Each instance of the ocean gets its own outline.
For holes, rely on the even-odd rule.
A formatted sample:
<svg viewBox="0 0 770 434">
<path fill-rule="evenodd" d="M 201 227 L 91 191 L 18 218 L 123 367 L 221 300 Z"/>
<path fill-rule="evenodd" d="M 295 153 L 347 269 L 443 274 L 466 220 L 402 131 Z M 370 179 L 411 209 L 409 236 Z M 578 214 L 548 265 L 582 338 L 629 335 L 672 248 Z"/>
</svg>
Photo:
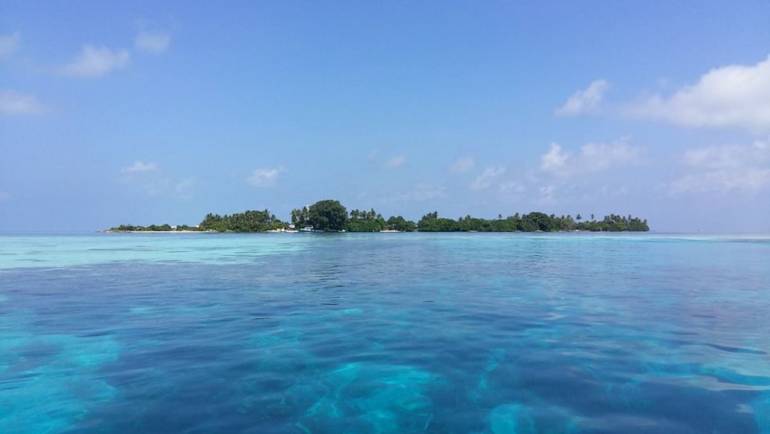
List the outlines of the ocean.
<svg viewBox="0 0 770 434">
<path fill-rule="evenodd" d="M 124 234 L 0 236 L 0 433 L 491 433 L 495 434 L 574 433 L 770 433 L 770 237 L 642 234 L 389 234 Z"/>
</svg>

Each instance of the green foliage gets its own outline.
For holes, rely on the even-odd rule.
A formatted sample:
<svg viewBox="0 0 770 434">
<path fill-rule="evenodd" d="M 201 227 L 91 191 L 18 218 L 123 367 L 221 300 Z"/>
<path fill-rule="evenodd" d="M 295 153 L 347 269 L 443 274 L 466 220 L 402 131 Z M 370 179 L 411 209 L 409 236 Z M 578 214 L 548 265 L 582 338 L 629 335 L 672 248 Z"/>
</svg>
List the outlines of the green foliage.
<svg viewBox="0 0 770 434">
<path fill-rule="evenodd" d="M 374 209 L 368 211 L 355 209 L 350 212 L 350 216 L 346 228 L 348 232 L 379 232 L 384 230 L 409 232 L 417 230 L 414 222 L 407 220 L 401 216 L 392 216 L 386 221 L 381 214 L 377 213 Z"/>
<path fill-rule="evenodd" d="M 417 230 L 417 226 L 415 222 L 408 220 L 401 216 L 391 216 L 386 222 L 386 229 L 391 230 L 395 230 L 405 232 L 412 232 Z"/>
<path fill-rule="evenodd" d="M 455 232 L 461 230 L 460 226 L 457 221 L 451 219 L 438 217 L 438 212 L 432 212 L 423 216 L 417 224 L 418 231 L 429 232 Z"/>
<path fill-rule="evenodd" d="M 580 230 L 595 231 L 607 231 L 611 232 L 630 231 L 648 231 L 649 227 L 646 219 L 643 220 L 630 215 L 626 216 L 611 214 L 609 216 L 605 216 L 601 221 L 592 221 L 577 223 L 576 228 Z"/>
<path fill-rule="evenodd" d="M 305 227 L 310 225 L 309 220 L 309 211 L 308 207 L 304 207 L 300 209 L 293 209 L 291 212 L 291 223 L 298 229 Z"/>
<path fill-rule="evenodd" d="M 181 225 L 174 227 L 168 224 L 156 225 L 154 224 L 146 226 L 134 225 L 124 225 L 126 224 L 111 228 L 110 231 L 117 232 L 160 232 L 183 231 L 189 231 L 198 230 L 198 228 L 185 225 Z"/>
<path fill-rule="evenodd" d="M 386 224 L 385 219 L 379 214 L 372 209 L 369 211 L 355 209 L 350 212 L 350 216 L 347 222 L 346 229 L 349 232 L 378 232 L 386 228 Z"/>
<path fill-rule="evenodd" d="M 513 216 L 491 220 L 466 216 L 456 220 L 439 217 L 437 211 L 427 214 L 421 218 L 417 225 L 418 230 L 424 232 L 453 232 L 460 231 L 467 232 L 471 231 L 484 232 L 538 232 L 573 231 L 577 230 L 586 231 L 607 231 L 611 232 L 628 231 L 648 231 L 649 227 L 646 220 L 630 216 L 625 217 L 612 214 L 599 221 L 594 220 L 577 222 L 570 216 L 558 216 L 537 212 L 520 215 L 518 213 Z"/>
<path fill-rule="evenodd" d="M 338 200 L 322 200 L 310 206 L 292 210 L 291 215 L 291 222 L 299 229 L 307 227 L 322 231 L 377 232 L 384 230 L 435 232 L 518 232 L 599 231 L 609 232 L 632 231 L 649 231 L 648 221 L 630 215 L 626 216 L 611 214 L 600 220 L 595 220 L 593 213 L 588 221 L 580 213 L 574 218 L 569 215 L 556 216 L 538 212 L 523 214 L 517 213 L 504 219 L 501 214 L 495 219 L 476 218 L 469 215 L 456 219 L 440 217 L 436 211 L 424 215 L 416 224 L 400 216 L 393 216 L 386 220 L 373 209 L 367 210 L 353 209 L 348 216 L 346 209 Z M 258 232 L 286 228 L 286 224 L 267 211 L 251 211 L 228 215 L 208 214 L 198 227 L 183 225 L 173 227 L 167 224 L 143 226 L 123 225 L 109 229 L 113 231 L 183 231 Z"/>
<path fill-rule="evenodd" d="M 346 208 L 338 201 L 334 200 L 322 200 L 310 206 L 308 210 L 308 222 L 315 230 L 326 231 L 340 231 L 345 229 L 348 217 Z"/>
<path fill-rule="evenodd" d="M 287 226 L 267 210 L 259 211 L 250 210 L 242 213 L 237 213 L 221 216 L 217 214 L 208 213 L 199 226 L 200 230 L 226 232 L 226 231 L 237 232 L 261 232 L 283 228 Z"/>
</svg>

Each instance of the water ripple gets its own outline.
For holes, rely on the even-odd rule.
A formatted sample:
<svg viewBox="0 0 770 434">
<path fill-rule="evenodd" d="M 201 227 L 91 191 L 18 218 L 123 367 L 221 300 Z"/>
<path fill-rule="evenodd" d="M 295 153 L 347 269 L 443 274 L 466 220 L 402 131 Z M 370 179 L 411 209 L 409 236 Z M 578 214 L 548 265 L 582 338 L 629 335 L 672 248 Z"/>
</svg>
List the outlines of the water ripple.
<svg viewBox="0 0 770 434">
<path fill-rule="evenodd" d="M 770 245 L 763 238 L 681 236 L 615 236 L 483 234 L 379 236 L 222 236 L 199 234 L 187 236 L 8 237 L 0 243 L 0 432 L 39 433 L 227 432 L 234 433 L 770 433 L 770 326 L 764 320 L 770 308 Z"/>
</svg>

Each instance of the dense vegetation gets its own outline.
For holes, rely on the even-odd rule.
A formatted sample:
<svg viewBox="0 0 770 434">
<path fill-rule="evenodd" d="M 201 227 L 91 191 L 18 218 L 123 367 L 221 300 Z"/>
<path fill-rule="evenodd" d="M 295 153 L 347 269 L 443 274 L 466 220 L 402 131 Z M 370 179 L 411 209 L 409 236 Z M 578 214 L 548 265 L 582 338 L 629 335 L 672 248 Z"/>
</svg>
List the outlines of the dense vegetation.
<svg viewBox="0 0 770 434">
<path fill-rule="evenodd" d="M 411 232 L 417 230 L 417 226 L 415 222 L 408 220 L 401 216 L 391 216 L 386 222 L 386 230 L 392 230 L 406 232 Z"/>
<path fill-rule="evenodd" d="M 346 208 L 339 202 L 335 200 L 322 200 L 310 206 L 308 210 L 308 223 L 314 230 L 327 231 L 341 231 L 345 229 L 347 224 L 348 216 Z"/>
<path fill-rule="evenodd" d="M 475 218 L 468 215 L 457 220 L 439 217 L 437 212 L 427 214 L 421 218 L 417 225 L 417 229 L 422 232 L 456 232 L 467 231 L 490 232 L 531 232 L 540 231 L 544 232 L 567 231 L 602 231 L 609 232 L 632 231 L 649 231 L 647 221 L 631 216 L 621 216 L 612 214 L 600 220 L 581 221 L 583 217 L 562 216 L 548 215 L 541 212 L 534 212 L 522 215 L 516 214 L 507 218 L 489 219 Z"/>
<path fill-rule="evenodd" d="M 386 222 L 382 215 L 376 212 L 372 209 L 368 211 L 355 209 L 350 212 L 350 217 L 348 221 L 346 229 L 350 232 L 378 232 L 386 229 Z"/>
<path fill-rule="evenodd" d="M 295 229 L 333 232 L 346 231 L 351 232 L 410 231 L 433 232 L 514 232 L 599 231 L 610 232 L 633 231 L 649 231 L 647 221 L 636 217 L 611 214 L 597 221 L 592 214 L 590 220 L 584 220 L 580 214 L 575 217 L 550 215 L 540 212 L 534 212 L 493 219 L 474 218 L 469 215 L 456 220 L 439 216 L 437 212 L 432 212 L 425 215 L 416 223 L 401 216 L 393 216 L 387 219 L 373 209 L 367 211 L 355 209 L 348 212 L 340 202 L 335 200 L 322 200 L 310 206 L 292 210 L 291 215 L 291 224 L 283 222 L 267 210 L 259 211 L 248 211 L 228 215 L 208 214 L 197 227 L 182 225 L 173 227 L 167 224 L 143 226 L 123 225 L 109 229 L 113 231 L 205 231 L 228 232 L 263 232 L 273 230 Z"/>
<path fill-rule="evenodd" d="M 407 220 L 401 216 L 392 216 L 386 220 L 382 215 L 372 209 L 368 211 L 364 210 L 352 210 L 346 226 L 347 232 L 369 232 L 392 231 L 409 232 L 417 230 L 417 225 L 412 221 Z"/>
<path fill-rule="evenodd" d="M 182 225 L 172 226 L 168 224 L 143 226 L 126 225 L 122 225 L 109 229 L 112 231 L 118 232 L 145 231 L 160 231 L 164 232 L 173 231 L 206 231 L 229 232 L 262 232 L 270 230 L 283 229 L 286 225 L 267 210 L 261 211 L 255 211 L 251 210 L 240 213 L 236 213 L 229 215 L 207 214 L 202 222 L 197 226 L 192 226 Z"/>
<path fill-rule="evenodd" d="M 237 213 L 222 216 L 209 213 L 199 225 L 200 230 L 208 231 L 207 230 L 223 232 L 223 231 L 242 232 L 261 232 L 283 228 L 286 225 L 267 210 L 261 211 L 255 211 L 251 210 L 241 213 Z"/>
<path fill-rule="evenodd" d="M 311 227 L 309 220 L 309 211 L 308 207 L 304 207 L 300 209 L 293 209 L 291 212 L 291 223 L 295 228 L 299 229 L 307 227 Z"/>
<path fill-rule="evenodd" d="M 130 232 L 153 231 L 159 232 L 178 231 L 195 231 L 199 230 L 198 227 L 193 226 L 183 225 L 172 226 L 168 224 L 156 225 L 141 226 L 135 225 L 124 225 L 126 224 L 111 228 L 110 231 L 119 232 Z"/>
</svg>

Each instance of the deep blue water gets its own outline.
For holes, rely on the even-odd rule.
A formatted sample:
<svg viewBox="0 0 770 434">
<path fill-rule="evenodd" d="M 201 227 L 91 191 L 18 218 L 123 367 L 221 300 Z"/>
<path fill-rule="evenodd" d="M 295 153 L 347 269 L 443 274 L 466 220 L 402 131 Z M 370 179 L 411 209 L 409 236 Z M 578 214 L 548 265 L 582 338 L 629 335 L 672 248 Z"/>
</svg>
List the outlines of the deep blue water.
<svg viewBox="0 0 770 434">
<path fill-rule="evenodd" d="M 0 433 L 522 433 L 770 433 L 770 238 L 637 235 L 412 234 L 334 235 L 284 234 L 257 235 L 125 235 L 0 237 Z"/>
</svg>

